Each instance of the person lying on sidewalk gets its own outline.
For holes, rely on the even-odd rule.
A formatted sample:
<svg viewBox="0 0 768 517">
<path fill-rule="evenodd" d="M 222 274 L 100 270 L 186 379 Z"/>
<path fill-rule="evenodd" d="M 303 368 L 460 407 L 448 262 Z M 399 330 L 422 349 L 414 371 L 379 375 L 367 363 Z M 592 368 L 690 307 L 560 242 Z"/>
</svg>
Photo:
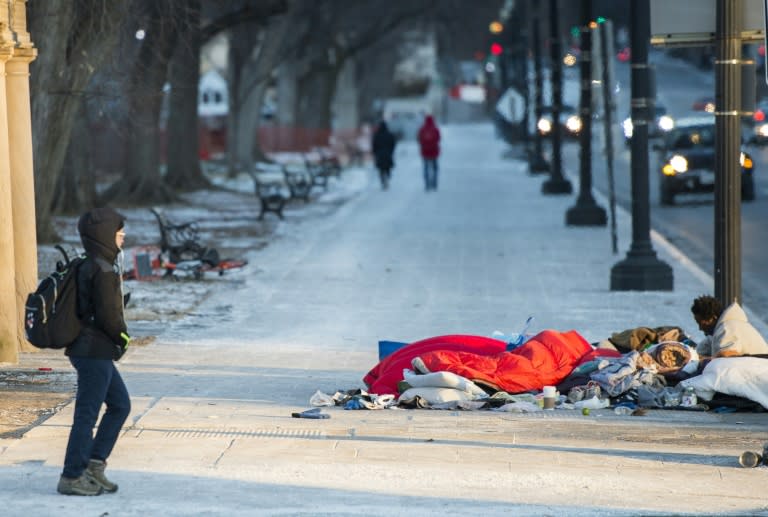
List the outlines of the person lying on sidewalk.
<svg viewBox="0 0 768 517">
<path fill-rule="evenodd" d="M 705 334 L 705 338 L 697 344 L 696 350 L 701 357 L 726 357 L 748 355 L 768 354 L 768 344 L 760 334 L 749 322 L 746 314 L 739 304 L 735 301 L 724 310 L 720 301 L 712 296 L 704 295 L 697 298 L 693 301 L 691 310 L 700 330 Z"/>
</svg>

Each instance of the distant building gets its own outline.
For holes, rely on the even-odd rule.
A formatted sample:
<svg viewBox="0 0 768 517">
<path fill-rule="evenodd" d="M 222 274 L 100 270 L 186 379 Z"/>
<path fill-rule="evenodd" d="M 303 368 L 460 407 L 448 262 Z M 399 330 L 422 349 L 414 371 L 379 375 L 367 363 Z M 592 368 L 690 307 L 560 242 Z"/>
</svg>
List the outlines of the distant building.
<svg viewBox="0 0 768 517">
<path fill-rule="evenodd" d="M 227 83 L 223 76 L 216 70 L 210 70 L 201 76 L 199 84 L 198 105 L 198 113 L 200 117 L 208 117 L 227 116 L 229 104 Z"/>
<path fill-rule="evenodd" d="M 228 89 L 226 80 L 218 71 L 211 69 L 200 77 L 198 93 L 198 114 L 200 122 L 200 155 L 202 159 L 208 159 L 213 155 L 221 153 L 225 150 L 227 116 L 229 108 Z"/>
</svg>

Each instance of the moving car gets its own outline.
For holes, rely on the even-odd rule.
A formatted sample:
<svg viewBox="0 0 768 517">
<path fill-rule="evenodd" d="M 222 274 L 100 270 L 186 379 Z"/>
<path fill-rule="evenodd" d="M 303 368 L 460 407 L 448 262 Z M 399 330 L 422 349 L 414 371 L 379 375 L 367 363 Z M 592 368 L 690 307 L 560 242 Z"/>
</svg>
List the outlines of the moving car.
<svg viewBox="0 0 768 517">
<path fill-rule="evenodd" d="M 713 192 L 715 183 L 715 116 L 708 114 L 677 119 L 675 127 L 664 136 L 663 142 L 652 147 L 658 152 L 658 168 L 660 175 L 660 200 L 662 205 L 674 205 L 676 195 L 686 193 Z M 752 201 L 755 197 L 755 191 L 753 173 L 754 167 L 752 157 L 742 150 L 739 160 L 741 171 L 741 193 L 743 201 Z"/>
<path fill-rule="evenodd" d="M 561 136 L 566 137 L 577 138 L 581 132 L 582 128 L 582 120 L 574 107 L 567 105 L 563 105 L 560 110 Z M 552 129 L 552 106 L 542 106 L 542 117 L 537 122 L 537 129 L 540 135 L 544 137 L 551 137 Z"/>
<path fill-rule="evenodd" d="M 673 129 L 675 125 L 675 121 L 667 112 L 666 107 L 660 104 L 655 104 L 654 109 L 654 124 L 649 127 L 649 138 L 654 138 L 662 136 Z M 625 137 L 625 143 L 629 146 L 634 130 L 632 119 L 629 115 L 622 123 L 623 133 Z"/>
</svg>

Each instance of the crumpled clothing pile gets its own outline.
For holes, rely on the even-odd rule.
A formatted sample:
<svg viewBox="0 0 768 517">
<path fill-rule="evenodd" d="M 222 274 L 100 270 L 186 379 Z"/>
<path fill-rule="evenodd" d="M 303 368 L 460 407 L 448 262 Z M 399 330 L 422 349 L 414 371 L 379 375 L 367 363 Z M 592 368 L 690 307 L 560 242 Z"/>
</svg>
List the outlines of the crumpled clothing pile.
<svg viewBox="0 0 768 517">
<path fill-rule="evenodd" d="M 354 389 L 345 391 L 337 391 L 333 395 L 329 395 L 318 390 L 310 399 L 310 405 L 317 407 L 322 406 L 342 406 L 348 410 L 352 410 L 365 409 L 370 410 L 385 409 L 395 405 L 396 401 L 393 395 L 387 394 L 383 395 L 371 394 L 361 389 Z"/>
</svg>

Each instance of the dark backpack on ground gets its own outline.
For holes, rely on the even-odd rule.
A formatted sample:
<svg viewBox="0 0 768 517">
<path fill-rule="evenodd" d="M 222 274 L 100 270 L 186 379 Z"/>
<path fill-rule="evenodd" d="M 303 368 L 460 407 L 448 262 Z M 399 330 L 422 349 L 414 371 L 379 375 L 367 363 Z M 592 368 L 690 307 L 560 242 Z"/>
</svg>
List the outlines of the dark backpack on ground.
<svg viewBox="0 0 768 517">
<path fill-rule="evenodd" d="M 70 260 L 66 254 L 57 246 L 64 255 L 65 262 L 57 262 L 56 270 L 41 281 L 35 292 L 28 295 L 25 306 L 25 318 L 24 325 L 26 338 L 30 343 L 39 348 L 52 348 L 56 349 L 68 347 L 77 337 L 82 326 L 77 313 L 77 272 L 79 267 L 85 259 L 85 256 L 78 256 Z"/>
</svg>

